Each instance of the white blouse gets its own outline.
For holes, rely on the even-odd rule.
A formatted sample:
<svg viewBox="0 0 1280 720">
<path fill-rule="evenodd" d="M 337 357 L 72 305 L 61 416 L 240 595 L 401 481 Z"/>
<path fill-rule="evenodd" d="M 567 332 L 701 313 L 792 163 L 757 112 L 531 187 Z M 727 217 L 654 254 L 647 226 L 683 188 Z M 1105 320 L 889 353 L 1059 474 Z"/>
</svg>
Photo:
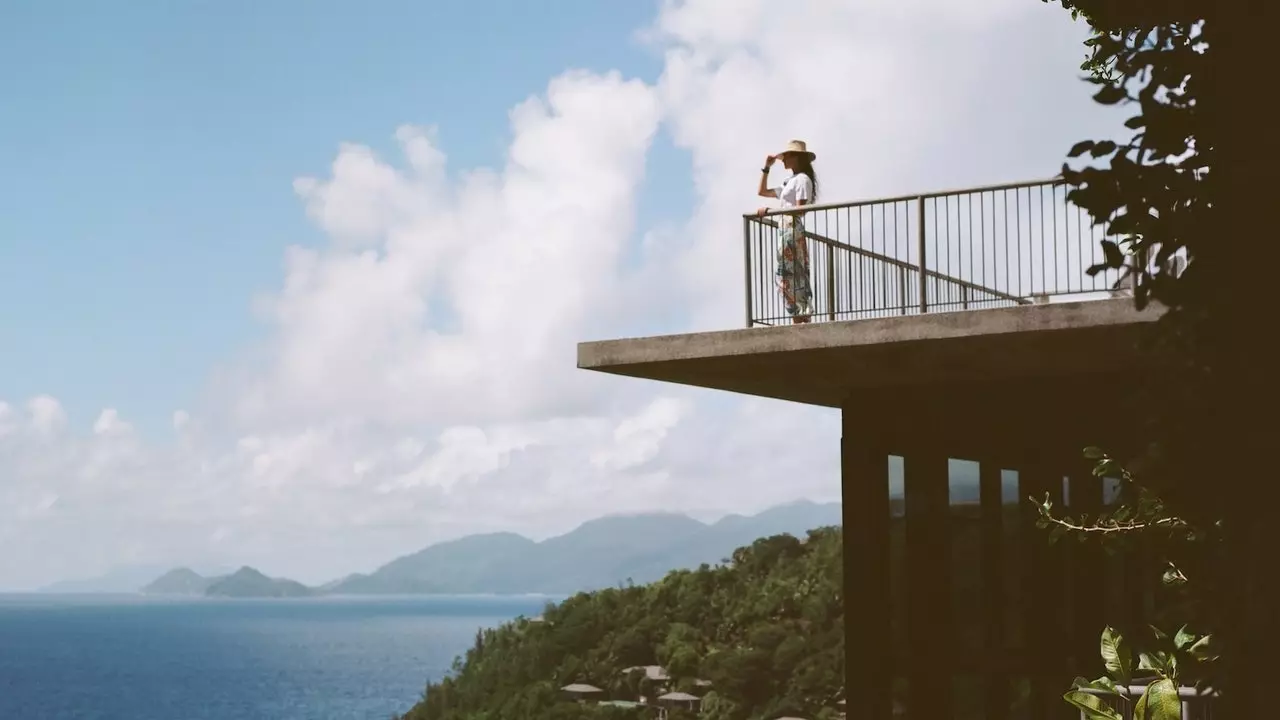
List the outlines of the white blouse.
<svg viewBox="0 0 1280 720">
<path fill-rule="evenodd" d="M 809 176 L 801 173 L 794 173 L 782 185 L 772 188 L 781 202 L 782 208 L 791 208 L 798 207 L 801 202 L 811 203 L 813 198 L 813 184 Z"/>
</svg>

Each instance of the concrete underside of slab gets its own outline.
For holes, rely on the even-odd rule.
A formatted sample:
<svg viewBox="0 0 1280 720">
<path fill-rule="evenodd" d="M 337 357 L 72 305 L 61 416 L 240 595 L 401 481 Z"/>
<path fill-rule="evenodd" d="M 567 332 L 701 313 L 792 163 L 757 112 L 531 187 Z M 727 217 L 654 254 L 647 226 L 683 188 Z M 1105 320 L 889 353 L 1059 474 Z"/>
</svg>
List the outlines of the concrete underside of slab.
<svg viewBox="0 0 1280 720">
<path fill-rule="evenodd" d="M 1160 313 L 1159 309 L 1136 310 L 1131 299 L 1115 299 L 812 324 L 581 343 L 578 348 L 578 368 L 829 407 L 842 407 L 850 396 L 861 390 L 948 384 L 980 384 L 1005 380 L 1064 377 L 1123 371 L 1137 362 L 1137 341 Z"/>
</svg>

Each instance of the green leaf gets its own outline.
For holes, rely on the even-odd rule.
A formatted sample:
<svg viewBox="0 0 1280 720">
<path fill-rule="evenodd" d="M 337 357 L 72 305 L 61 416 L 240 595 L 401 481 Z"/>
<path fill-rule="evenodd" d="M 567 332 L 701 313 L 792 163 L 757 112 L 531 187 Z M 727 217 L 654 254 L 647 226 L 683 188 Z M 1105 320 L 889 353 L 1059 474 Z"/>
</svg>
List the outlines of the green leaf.
<svg viewBox="0 0 1280 720">
<path fill-rule="evenodd" d="M 1104 630 L 1101 637 L 1101 655 L 1108 674 L 1123 685 L 1128 685 L 1132 677 L 1132 653 L 1122 635 L 1111 626 L 1107 626 Z"/>
<path fill-rule="evenodd" d="M 1090 140 L 1087 140 L 1076 143 L 1071 149 L 1068 154 L 1068 157 L 1078 157 L 1093 149 L 1095 142 Z"/>
<path fill-rule="evenodd" d="M 1194 658 L 1203 662 L 1212 661 L 1218 657 L 1218 652 L 1212 640 L 1212 635 L 1210 634 L 1200 638 L 1187 650 L 1188 654 Z"/>
<path fill-rule="evenodd" d="M 1124 262 L 1124 256 L 1116 242 L 1108 240 L 1102 240 L 1100 244 L 1104 254 L 1106 264 L 1110 267 L 1114 268 L 1118 268 L 1122 266 Z"/>
<path fill-rule="evenodd" d="M 1194 633 L 1189 632 L 1185 624 L 1176 634 L 1174 640 L 1175 647 L 1180 651 L 1185 650 L 1193 644 L 1198 638 Z"/>
<path fill-rule="evenodd" d="M 1109 695 L 1120 697 L 1122 696 L 1112 679 L 1106 676 L 1090 681 L 1083 677 L 1077 677 L 1073 682 L 1072 689 L 1089 689 L 1099 691 Z"/>
<path fill-rule="evenodd" d="M 1094 100 L 1100 104 L 1109 105 L 1113 105 L 1120 102 L 1128 97 L 1126 90 L 1123 87 L 1115 85 L 1106 85 L 1099 92 L 1095 94 Z"/>
<path fill-rule="evenodd" d="M 1161 679 L 1149 685 L 1136 704 L 1134 710 L 1134 720 L 1181 720 L 1182 716 L 1181 702 L 1179 698 L 1177 688 L 1171 679 Z"/>
<path fill-rule="evenodd" d="M 1095 446 L 1090 446 L 1083 449 L 1083 454 L 1086 459 L 1093 460 L 1100 460 L 1106 457 L 1106 453 L 1102 449 Z"/>
<path fill-rule="evenodd" d="M 1176 662 L 1171 655 L 1162 651 L 1157 651 L 1152 653 L 1139 652 L 1139 669 L 1152 671 L 1165 678 L 1176 677 Z"/>
<path fill-rule="evenodd" d="M 1157 627 L 1153 625 L 1148 625 L 1156 640 L 1163 645 L 1169 644 L 1169 636 Z"/>
<path fill-rule="evenodd" d="M 1092 157 L 1097 158 L 1114 152 L 1118 145 L 1113 141 L 1108 140 L 1096 143 L 1091 151 Z"/>
<path fill-rule="evenodd" d="M 1101 698 L 1096 695 L 1076 689 L 1066 692 L 1063 696 L 1064 700 L 1082 712 L 1082 716 L 1088 720 L 1123 720 L 1123 716 L 1117 711 L 1107 706 Z"/>
<path fill-rule="evenodd" d="M 1177 586 L 1185 584 L 1187 580 L 1184 574 L 1175 566 L 1171 562 L 1169 566 L 1162 575 L 1162 581 L 1165 586 Z"/>
</svg>

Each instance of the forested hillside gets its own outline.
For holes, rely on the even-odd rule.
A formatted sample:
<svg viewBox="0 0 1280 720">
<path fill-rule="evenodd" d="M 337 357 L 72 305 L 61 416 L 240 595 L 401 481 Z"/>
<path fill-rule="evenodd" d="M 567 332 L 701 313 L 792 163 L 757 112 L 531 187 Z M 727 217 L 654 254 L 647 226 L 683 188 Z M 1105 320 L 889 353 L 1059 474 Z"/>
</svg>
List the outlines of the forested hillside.
<svg viewBox="0 0 1280 720">
<path fill-rule="evenodd" d="M 825 528 L 811 531 L 805 541 L 786 534 L 765 538 L 734 552 L 728 565 L 673 572 L 651 584 L 581 593 L 547 609 L 542 619 L 521 619 L 478 634 L 474 646 L 456 664 L 450 677 L 428 686 L 423 700 L 405 715 L 403 720 L 569 720 L 573 718 L 645 717 L 650 710 L 597 705 L 596 700 L 634 700 L 676 689 L 702 696 L 702 719 L 734 720 L 791 715 L 822 719 L 837 717 L 844 670 L 842 599 L 841 529 Z M 661 664 L 673 679 L 660 687 L 640 673 L 623 673 L 628 667 Z M 560 689 L 572 683 L 585 683 L 604 690 L 581 704 Z"/>
</svg>

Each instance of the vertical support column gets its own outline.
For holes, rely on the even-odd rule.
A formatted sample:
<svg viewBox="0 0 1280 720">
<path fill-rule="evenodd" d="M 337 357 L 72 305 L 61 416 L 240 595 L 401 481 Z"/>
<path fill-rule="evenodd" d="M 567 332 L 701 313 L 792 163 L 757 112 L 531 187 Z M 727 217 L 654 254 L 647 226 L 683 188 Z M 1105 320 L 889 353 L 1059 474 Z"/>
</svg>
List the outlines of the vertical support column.
<svg viewBox="0 0 1280 720">
<path fill-rule="evenodd" d="M 908 600 L 907 631 L 910 659 L 906 674 L 909 682 L 908 712 L 910 717 L 949 720 L 953 714 L 952 670 L 949 663 L 939 661 L 947 656 L 955 641 L 952 629 L 952 606 L 949 581 L 951 520 L 950 516 L 948 465 L 946 455 L 928 450 L 916 449 L 904 456 L 905 529 Z"/>
<path fill-rule="evenodd" d="M 1062 627 L 1066 587 L 1064 579 L 1063 546 L 1058 544 L 1049 545 L 1049 532 L 1035 528 L 1038 510 L 1028 501 L 1023 502 L 1024 558 L 1026 661 L 1031 677 L 1030 711 L 1033 719 L 1071 717 L 1070 708 L 1061 698 L 1071 679 L 1067 662 L 1070 652 Z M 1047 495 L 1057 509 L 1062 507 L 1063 472 L 1055 471 L 1052 461 L 1038 460 L 1019 472 L 1020 496 L 1033 498 L 1039 503 Z"/>
<path fill-rule="evenodd" d="M 1107 570 L 1107 558 L 1096 542 L 1071 544 L 1069 557 L 1071 584 L 1072 635 L 1075 642 L 1073 674 L 1090 678 L 1098 677 L 1103 670 L 1099 647 L 1099 639 L 1106 620 L 1104 610 L 1106 598 Z M 1102 481 L 1087 471 L 1072 472 L 1069 481 L 1069 509 L 1073 516 L 1085 515 L 1095 519 L 1103 507 Z"/>
<path fill-rule="evenodd" d="M 888 720 L 892 717 L 891 696 L 891 651 L 890 618 L 888 453 L 872 443 L 864 442 L 851 432 L 847 419 L 841 443 L 844 572 L 843 587 L 847 713 L 850 720 Z"/>
<path fill-rule="evenodd" d="M 1010 707 L 1009 679 L 1005 635 L 1005 618 L 1006 608 L 1004 544 L 1004 510 L 1001 466 L 987 457 L 979 462 L 979 488 L 981 515 L 981 560 L 985 661 L 983 665 L 985 684 L 984 696 L 985 716 L 988 720 L 1008 720 Z"/>
</svg>

